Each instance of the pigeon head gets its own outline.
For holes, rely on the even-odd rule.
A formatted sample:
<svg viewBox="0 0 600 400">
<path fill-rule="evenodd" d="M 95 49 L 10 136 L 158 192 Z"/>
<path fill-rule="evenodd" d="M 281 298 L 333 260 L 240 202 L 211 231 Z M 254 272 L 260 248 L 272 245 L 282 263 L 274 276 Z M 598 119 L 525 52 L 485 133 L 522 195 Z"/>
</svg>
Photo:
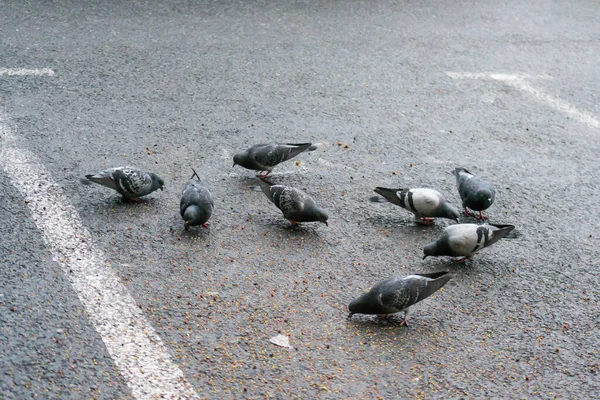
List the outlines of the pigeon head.
<svg viewBox="0 0 600 400">
<path fill-rule="evenodd" d="M 190 226 L 195 226 L 203 224 L 210 218 L 210 214 L 208 209 L 202 209 L 195 205 L 189 205 L 185 210 L 183 214 L 184 224 Z"/>
<path fill-rule="evenodd" d="M 458 222 L 459 215 L 460 215 L 458 211 L 451 205 L 448 203 L 443 202 L 442 206 L 441 206 L 445 217 L 452 219 L 456 222 Z"/>
<path fill-rule="evenodd" d="M 328 216 L 326 212 L 322 209 L 315 205 L 305 210 L 304 217 L 304 222 L 317 221 L 324 223 L 327 227 L 328 225 Z M 298 221 L 301 222 L 303 221 Z"/>
<path fill-rule="evenodd" d="M 437 245 L 437 241 L 432 243 L 428 244 L 423 248 L 424 253 L 423 260 L 427 258 L 429 256 L 436 256 L 440 254 L 440 252 Z"/>
<path fill-rule="evenodd" d="M 246 153 L 238 153 L 234 155 L 233 160 L 234 161 L 233 166 L 234 168 L 237 164 L 238 165 L 244 166 L 246 159 Z"/>
<path fill-rule="evenodd" d="M 494 198 L 494 194 L 488 189 L 480 189 L 474 194 L 472 199 L 474 204 L 476 204 L 480 206 L 482 211 L 490 207 L 493 202 Z"/>
<path fill-rule="evenodd" d="M 164 189 L 164 182 L 162 178 L 161 178 L 157 175 L 153 173 L 150 173 L 150 174 L 152 178 L 152 189 L 155 190 L 160 189 L 162 192 Z"/>
<path fill-rule="evenodd" d="M 328 216 L 326 212 L 321 209 L 317 209 L 317 215 L 318 221 L 324 223 L 327 227 L 328 225 Z"/>
<path fill-rule="evenodd" d="M 353 300 L 349 305 L 349 317 L 355 314 L 371 314 L 379 308 L 379 304 L 377 300 L 377 294 L 371 291 L 368 292 Z"/>
</svg>

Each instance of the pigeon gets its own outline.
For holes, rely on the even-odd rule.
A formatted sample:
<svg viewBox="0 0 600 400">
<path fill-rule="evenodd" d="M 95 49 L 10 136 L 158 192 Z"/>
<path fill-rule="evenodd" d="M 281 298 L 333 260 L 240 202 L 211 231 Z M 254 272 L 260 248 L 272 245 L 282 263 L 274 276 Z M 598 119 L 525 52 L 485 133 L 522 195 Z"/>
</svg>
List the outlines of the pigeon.
<svg viewBox="0 0 600 400">
<path fill-rule="evenodd" d="M 192 167 L 193 174 L 189 181 L 184 186 L 182 192 L 180 204 L 180 214 L 184 221 L 184 228 L 188 231 L 190 226 L 195 226 L 200 225 L 204 227 L 208 227 L 209 223 L 207 222 L 211 215 L 214 207 L 214 202 L 211 193 L 205 184 Z M 195 176 L 197 179 L 193 180 Z"/>
<path fill-rule="evenodd" d="M 324 210 L 318 207 L 313 199 L 309 195 L 298 189 L 289 186 L 279 185 L 275 185 L 261 178 L 258 181 L 262 190 L 265 194 L 282 212 L 284 217 L 290 221 L 292 225 L 296 225 L 301 222 L 313 222 L 318 221 L 323 223 L 328 226 L 328 215 Z"/>
<path fill-rule="evenodd" d="M 433 224 L 433 217 L 439 217 L 451 219 L 458 222 L 459 212 L 443 198 L 440 193 L 435 190 L 426 188 L 406 189 L 392 189 L 380 187 L 376 187 L 374 191 L 390 202 L 406 209 L 415 215 L 415 222 L 420 224 L 427 225 Z M 384 200 L 380 197 L 373 197 L 371 201 L 379 201 Z"/>
<path fill-rule="evenodd" d="M 423 250 L 424 252 L 424 259 L 429 256 L 444 256 L 461 257 L 461 262 L 472 258 L 476 251 L 490 246 L 503 238 L 517 238 L 516 233 L 512 232 L 515 227 L 514 225 L 484 224 L 485 225 L 471 224 L 457 224 L 446 227 L 441 237 L 436 241 L 426 245 Z"/>
<path fill-rule="evenodd" d="M 94 175 L 87 175 L 84 177 L 91 181 L 115 190 L 122 195 L 125 199 L 132 200 L 139 200 L 140 197 L 147 195 L 158 189 L 164 190 L 164 183 L 163 179 L 153 173 L 148 172 L 144 172 L 136 168 L 127 166 L 125 167 L 119 167 L 111 168 L 101 171 Z"/>
<path fill-rule="evenodd" d="M 407 318 L 409 311 L 409 307 L 423 300 L 431 295 L 443 286 L 451 279 L 451 275 L 446 271 L 434 273 L 420 273 L 403 277 L 396 277 L 377 283 L 370 291 L 355 299 L 349 304 L 349 319 L 354 314 L 377 314 L 387 319 L 391 313 L 392 314 L 404 311 L 404 317 L 400 325 L 407 325 Z"/>
<path fill-rule="evenodd" d="M 235 154 L 233 158 L 234 163 L 233 166 L 239 165 L 245 168 L 261 172 L 266 171 L 266 173 L 259 175 L 260 179 L 269 175 L 274 167 L 280 163 L 290 159 L 305 151 L 312 151 L 318 148 L 310 143 L 292 144 L 286 144 L 274 143 L 272 144 L 258 144 L 251 147 L 243 153 Z"/>
<path fill-rule="evenodd" d="M 488 217 L 483 215 L 482 211 L 490 207 L 494 201 L 495 195 L 495 189 L 490 183 L 475 176 L 464 168 L 456 168 L 453 173 L 455 175 L 459 193 L 462 200 L 465 215 L 471 216 L 475 214 L 468 211 L 467 207 L 472 210 L 479 211 L 479 219 L 484 220 Z"/>
</svg>

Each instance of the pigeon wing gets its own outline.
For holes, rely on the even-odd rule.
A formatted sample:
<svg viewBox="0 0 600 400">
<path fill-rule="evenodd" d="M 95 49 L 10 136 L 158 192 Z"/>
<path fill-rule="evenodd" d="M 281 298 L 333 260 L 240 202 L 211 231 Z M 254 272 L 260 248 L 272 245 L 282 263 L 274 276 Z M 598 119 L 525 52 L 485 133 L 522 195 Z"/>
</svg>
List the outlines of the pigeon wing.
<svg viewBox="0 0 600 400">
<path fill-rule="evenodd" d="M 182 217 L 188 206 L 193 205 L 204 207 L 214 207 L 214 202 L 211 194 L 207 187 L 201 181 L 195 180 L 190 180 L 184 187 L 180 203 L 180 213 Z"/>
<path fill-rule="evenodd" d="M 507 236 L 515 227 L 514 225 L 489 224 L 487 225 L 482 225 L 477 229 L 478 241 L 479 242 L 483 239 L 483 247 L 488 247 L 497 242 L 501 239 Z"/>
<path fill-rule="evenodd" d="M 125 197 L 132 198 L 148 194 L 152 186 L 152 178 L 147 174 L 137 169 L 127 168 L 117 168 L 112 173 L 112 178 L 115 182 L 117 191 Z"/>
<path fill-rule="evenodd" d="M 429 274 L 417 274 L 389 281 L 389 287 L 382 291 L 382 303 L 386 306 L 401 310 L 413 305 L 427 298 L 437 291 L 449 281 L 451 277 L 448 272 L 444 272 Z"/>
<path fill-rule="evenodd" d="M 390 310 L 389 313 L 399 312 L 415 303 L 415 296 L 412 294 L 406 278 L 394 278 L 382 283 L 378 290 L 380 294 L 380 302 L 384 308 Z"/>
<path fill-rule="evenodd" d="M 312 143 L 306 143 L 302 144 L 272 144 L 264 145 L 254 150 L 253 158 L 255 162 L 265 167 L 265 169 L 269 169 L 296 156 L 310 147 Z"/>
</svg>

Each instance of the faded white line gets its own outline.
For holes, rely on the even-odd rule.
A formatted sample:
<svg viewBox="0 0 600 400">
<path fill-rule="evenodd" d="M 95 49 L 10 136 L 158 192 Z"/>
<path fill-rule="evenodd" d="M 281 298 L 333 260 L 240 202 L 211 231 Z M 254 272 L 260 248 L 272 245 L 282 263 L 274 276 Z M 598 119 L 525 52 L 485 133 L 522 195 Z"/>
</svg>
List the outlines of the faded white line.
<svg viewBox="0 0 600 400">
<path fill-rule="evenodd" d="M 173 361 L 161 340 L 115 273 L 105 262 L 106 257 L 102 252 L 93 247 L 92 238 L 75 209 L 71 206 L 59 186 L 54 183 L 50 174 L 33 153 L 26 150 L 3 146 L 0 150 L 0 165 L 13 184 L 27 201 L 34 222 L 41 233 L 54 258 L 70 281 L 86 311 L 91 322 L 100 335 L 108 351 L 137 399 L 171 398 L 190 399 L 199 398 L 193 387 L 186 380 L 183 373 Z M 0 119 L 0 136 L 10 139 L 15 135 Z"/>
<path fill-rule="evenodd" d="M 568 102 L 557 97 L 546 93 L 542 90 L 533 86 L 527 82 L 517 77 L 509 76 L 503 76 L 491 75 L 492 79 L 501 81 L 521 91 L 529 94 L 533 96 L 538 100 L 542 102 L 595 129 L 600 129 L 600 120 L 591 114 L 579 110 L 573 105 Z"/>
<path fill-rule="evenodd" d="M 496 73 L 465 73 L 447 72 L 447 75 L 454 79 L 463 79 L 467 78 L 478 79 L 490 79 L 502 82 L 525 93 L 532 95 L 536 99 L 580 122 L 585 124 L 594 129 L 600 129 L 600 120 L 594 115 L 578 109 L 570 103 L 558 97 L 549 94 L 540 89 L 535 87 L 525 80 L 525 76 L 519 75 Z"/>
<path fill-rule="evenodd" d="M 55 72 L 49 68 L 36 69 L 10 68 L 0 68 L 0 76 L 54 76 Z"/>
<path fill-rule="evenodd" d="M 551 76 L 544 74 L 538 74 L 534 75 L 528 74 L 517 74 L 519 75 L 512 74 L 508 74 L 488 72 L 479 73 L 463 72 L 450 72 L 446 72 L 446 75 L 454 79 L 491 79 L 496 79 L 500 77 L 513 77 L 523 79 L 551 79 Z M 492 78 L 493 75 L 497 78 Z"/>
<path fill-rule="evenodd" d="M 317 158 L 316 162 L 329 168 L 335 168 L 353 171 L 355 171 L 355 169 L 354 168 L 347 165 L 335 163 L 333 163 L 329 161 L 322 158 Z"/>
<path fill-rule="evenodd" d="M 230 153 L 227 149 L 223 148 L 221 148 L 222 152 L 222 156 L 220 156 L 224 159 L 228 159 L 232 160 L 232 157 Z"/>
</svg>

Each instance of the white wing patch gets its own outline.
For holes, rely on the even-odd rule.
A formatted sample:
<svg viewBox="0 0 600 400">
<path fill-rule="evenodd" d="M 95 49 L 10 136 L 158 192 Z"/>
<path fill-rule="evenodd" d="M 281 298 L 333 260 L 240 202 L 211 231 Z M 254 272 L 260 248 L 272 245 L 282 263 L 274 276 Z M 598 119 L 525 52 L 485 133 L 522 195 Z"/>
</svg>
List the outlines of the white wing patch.
<svg viewBox="0 0 600 400">
<path fill-rule="evenodd" d="M 452 225 L 446 228 L 445 232 L 448 236 L 451 249 L 458 255 L 467 256 L 471 256 L 476 246 L 479 244 L 480 249 L 483 245 L 484 238 L 481 239 L 481 243 L 478 242 L 477 237 L 477 229 L 480 225 L 472 224 L 458 224 L 456 225 Z"/>
<path fill-rule="evenodd" d="M 435 211 L 440 205 L 441 194 L 433 189 L 421 188 L 411 189 L 413 202 L 415 208 L 417 212 L 426 216 L 435 212 Z M 404 202 L 408 202 L 407 198 Z"/>
</svg>

